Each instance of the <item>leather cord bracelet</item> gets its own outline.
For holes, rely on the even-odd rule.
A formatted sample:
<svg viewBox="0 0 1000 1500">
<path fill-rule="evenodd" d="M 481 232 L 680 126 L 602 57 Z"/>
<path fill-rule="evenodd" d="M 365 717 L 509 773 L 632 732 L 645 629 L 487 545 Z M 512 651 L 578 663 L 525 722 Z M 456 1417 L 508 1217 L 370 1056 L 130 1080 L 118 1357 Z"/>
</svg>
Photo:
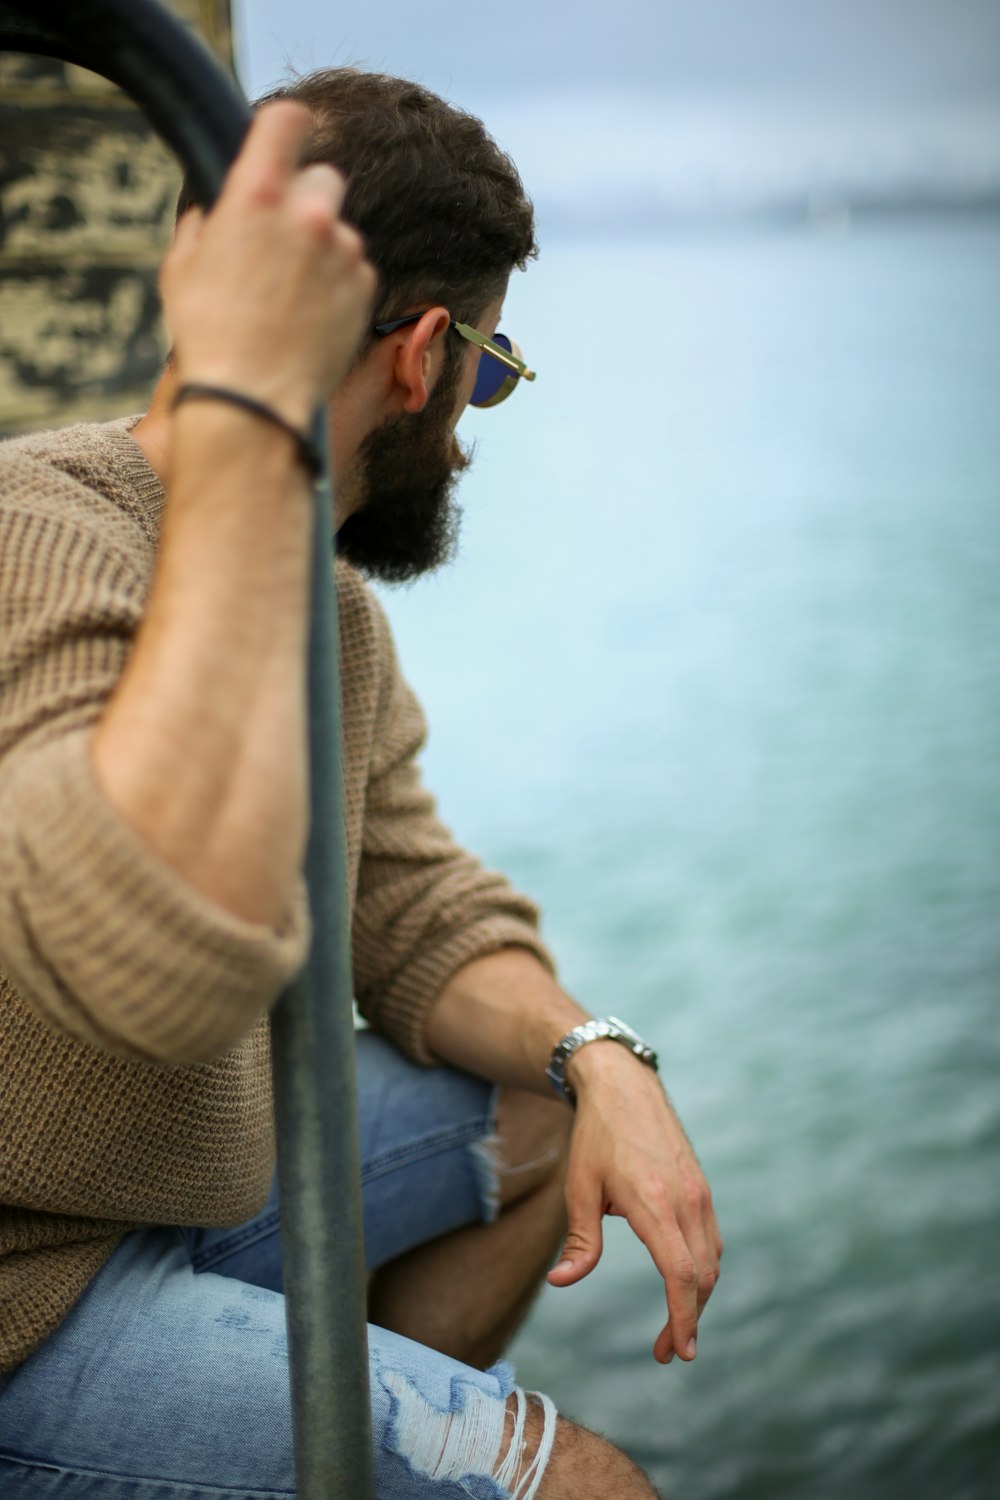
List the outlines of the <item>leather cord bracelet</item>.
<svg viewBox="0 0 1000 1500">
<path fill-rule="evenodd" d="M 302 431 L 273 408 L 265 403 L 242 392 L 210 384 L 190 382 L 181 385 L 173 395 L 172 410 L 187 401 L 204 399 L 220 401 L 243 409 L 268 421 L 282 430 L 292 438 L 296 446 L 298 458 L 313 479 L 317 479 L 324 467 L 324 460 L 319 446 L 308 433 Z"/>
</svg>

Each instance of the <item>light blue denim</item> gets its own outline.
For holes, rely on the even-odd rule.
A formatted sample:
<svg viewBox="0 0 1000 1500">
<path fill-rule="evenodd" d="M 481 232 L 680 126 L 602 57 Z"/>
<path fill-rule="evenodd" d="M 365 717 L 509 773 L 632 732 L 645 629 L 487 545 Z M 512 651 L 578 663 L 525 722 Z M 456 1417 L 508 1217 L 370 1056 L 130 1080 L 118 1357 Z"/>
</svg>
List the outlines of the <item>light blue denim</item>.
<svg viewBox="0 0 1000 1500">
<path fill-rule="evenodd" d="M 56 1333 L 0 1385 L 0 1495 L 5 1500 L 283 1500 L 295 1494 L 276 1188 L 259 1216 L 236 1230 L 153 1228 L 129 1234 Z M 494 1095 L 488 1084 L 450 1069 L 418 1069 L 372 1032 L 358 1035 L 359 1103 L 367 1262 L 373 1268 L 449 1230 L 490 1217 L 496 1200 L 487 1143 L 494 1128 Z M 508 1365 L 482 1373 L 380 1328 L 369 1326 L 370 1381 L 378 1499 L 504 1500 L 512 1492 L 495 1479 L 497 1452 L 482 1453 L 465 1477 L 417 1461 L 404 1421 L 492 1408 L 516 1391 Z"/>
</svg>

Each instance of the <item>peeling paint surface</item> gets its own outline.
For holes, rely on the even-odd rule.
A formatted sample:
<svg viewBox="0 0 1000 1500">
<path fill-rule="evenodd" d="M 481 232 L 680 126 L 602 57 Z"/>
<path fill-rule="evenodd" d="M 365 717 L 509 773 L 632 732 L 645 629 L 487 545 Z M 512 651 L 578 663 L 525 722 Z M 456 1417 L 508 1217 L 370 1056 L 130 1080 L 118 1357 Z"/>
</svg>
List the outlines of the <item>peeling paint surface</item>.
<svg viewBox="0 0 1000 1500">
<path fill-rule="evenodd" d="M 169 236 L 180 173 L 170 151 L 151 135 L 142 117 L 116 97 L 103 106 L 90 100 L 30 108 L 0 104 L 0 244 L 6 257 L 63 257 L 86 252 L 98 262 L 109 253 L 138 255 L 146 260 L 160 254 Z"/>
<path fill-rule="evenodd" d="M 140 410 L 159 374 L 165 349 L 156 290 L 156 269 L 171 231 L 180 170 L 137 109 L 113 85 L 86 70 L 51 59 L 0 52 L 0 386 L 0 435 Z M 174 0 L 170 7 L 203 37 L 227 66 L 233 65 L 229 0 Z"/>
<path fill-rule="evenodd" d="M 136 397 L 148 395 L 161 366 L 164 349 L 154 271 L 95 265 L 81 269 L 65 270 L 46 266 L 6 271 L 0 278 L 0 429 L 10 432 L 37 418 L 58 421 L 71 410 L 87 412 L 87 401 L 118 397 L 117 410 L 126 410 Z"/>
</svg>

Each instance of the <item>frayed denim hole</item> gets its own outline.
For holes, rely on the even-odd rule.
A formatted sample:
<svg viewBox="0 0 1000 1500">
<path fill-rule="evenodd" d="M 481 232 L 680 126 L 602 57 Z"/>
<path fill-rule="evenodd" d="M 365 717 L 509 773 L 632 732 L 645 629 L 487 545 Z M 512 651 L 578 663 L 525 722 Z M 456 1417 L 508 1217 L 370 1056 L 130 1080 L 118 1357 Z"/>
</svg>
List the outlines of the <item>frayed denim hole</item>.
<svg viewBox="0 0 1000 1500">
<path fill-rule="evenodd" d="M 484 1372 L 488 1376 L 493 1377 L 497 1382 L 500 1396 L 505 1399 L 513 1393 L 516 1387 L 515 1371 L 512 1365 L 505 1361 L 498 1361 Z"/>
<path fill-rule="evenodd" d="M 529 1396 L 513 1383 L 513 1371 L 503 1362 L 486 1372 L 496 1383 L 495 1395 L 473 1381 L 456 1377 L 450 1384 L 448 1409 L 428 1399 L 408 1376 L 377 1364 L 378 1379 L 389 1400 L 390 1411 L 385 1430 L 385 1447 L 415 1474 L 441 1484 L 443 1497 L 454 1488 L 475 1500 L 534 1500 L 551 1456 L 556 1424 L 556 1410 L 548 1397 L 530 1394 L 543 1408 L 543 1430 L 534 1456 L 527 1458 L 525 1435 Z M 507 1410 L 511 1395 L 514 1399 L 513 1410 Z"/>
<path fill-rule="evenodd" d="M 500 1486 L 489 1471 L 497 1466 L 505 1432 L 506 1398 L 490 1395 L 477 1386 L 458 1381 L 452 1382 L 451 1410 L 443 1410 L 426 1399 L 414 1383 L 398 1371 L 379 1369 L 378 1378 L 390 1401 L 390 1415 L 385 1432 L 385 1446 L 405 1462 L 413 1473 L 450 1487 L 479 1500 L 511 1500 L 510 1492 Z"/>
</svg>

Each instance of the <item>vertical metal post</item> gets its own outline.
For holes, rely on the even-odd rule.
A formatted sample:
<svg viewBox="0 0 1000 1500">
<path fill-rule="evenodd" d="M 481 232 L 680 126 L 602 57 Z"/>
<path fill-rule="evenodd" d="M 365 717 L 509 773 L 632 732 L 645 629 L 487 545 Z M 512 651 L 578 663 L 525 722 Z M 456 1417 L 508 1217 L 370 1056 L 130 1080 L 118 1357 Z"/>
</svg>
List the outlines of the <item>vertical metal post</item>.
<svg viewBox="0 0 1000 1500">
<path fill-rule="evenodd" d="M 307 970 L 280 1000 L 274 1016 L 276 1094 L 283 1204 L 283 1233 L 298 1494 L 301 1500 L 369 1500 L 373 1493 L 356 1113 L 349 927 L 346 912 L 343 793 L 330 488 L 328 478 L 316 488 L 309 665 L 312 826 L 306 862 L 315 935 Z M 187 169 L 197 198 L 207 205 L 215 199 L 249 122 L 247 105 L 209 51 L 156 0 L 0 0 L 0 49 L 40 53 L 82 65 L 118 84 L 135 100 Z M 325 418 L 317 414 L 316 438 L 325 447 Z"/>
<path fill-rule="evenodd" d="M 339 660 L 331 562 L 332 510 L 330 486 L 323 482 L 317 495 L 313 559 L 313 622 L 309 656 L 311 828 L 306 865 L 315 938 L 309 967 L 281 1000 L 272 1020 L 282 1212 L 283 1269 L 289 1319 L 299 1495 L 305 1500 L 342 1496 L 360 1500 L 373 1494 L 362 1218 L 360 1187 L 349 924 L 347 914 L 345 824 L 343 813 L 339 684 L 328 663 Z"/>
</svg>

